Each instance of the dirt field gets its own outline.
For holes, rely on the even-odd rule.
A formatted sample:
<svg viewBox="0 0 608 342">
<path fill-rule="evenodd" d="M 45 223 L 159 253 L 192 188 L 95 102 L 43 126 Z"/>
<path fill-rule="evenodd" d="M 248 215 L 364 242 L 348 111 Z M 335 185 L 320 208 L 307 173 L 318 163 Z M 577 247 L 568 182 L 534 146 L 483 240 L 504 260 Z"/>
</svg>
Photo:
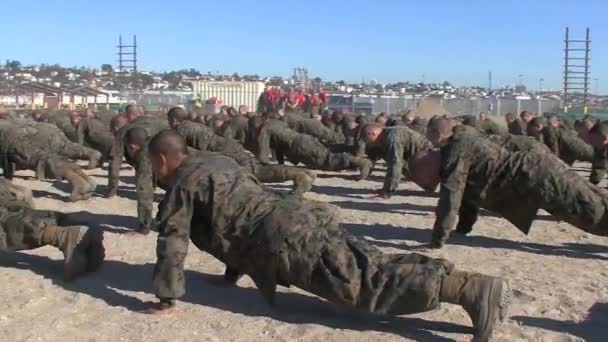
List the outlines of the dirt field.
<svg viewBox="0 0 608 342">
<path fill-rule="evenodd" d="M 123 172 L 120 196 L 111 200 L 100 197 L 73 204 L 61 201 L 68 195 L 66 183 L 34 181 L 29 172 L 21 172 L 15 182 L 34 189 L 36 208 L 80 213 L 94 226 L 105 231 L 107 260 L 100 272 L 68 284 L 61 281 L 62 257 L 58 250 L 48 247 L 25 253 L 2 254 L 0 262 L 0 341 L 362 341 L 468 341 L 471 337 L 470 322 L 465 312 L 457 306 L 444 305 L 439 310 L 419 315 L 394 318 L 382 318 L 363 315 L 335 306 L 297 289 L 280 288 L 276 308 L 268 307 L 248 277 L 243 278 L 236 287 L 225 287 L 215 281 L 225 268 L 220 262 L 192 246 L 187 260 L 187 295 L 179 303 L 179 311 L 172 315 L 159 317 L 139 314 L 143 302 L 155 299 L 151 292 L 151 278 L 155 255 L 156 234 L 141 236 L 127 233 L 136 225 L 132 170 Z M 525 236 L 505 220 L 485 212 L 470 237 L 452 239 L 445 249 L 431 253 L 452 260 L 460 269 L 507 277 L 518 292 L 508 320 L 495 334 L 496 341 L 608 341 L 608 239 L 592 236 L 541 213 L 529 236 Z M 411 184 L 403 184 L 399 195 L 387 201 L 373 201 L 367 198 L 381 186 L 383 173 L 377 171 L 368 181 L 354 182 L 352 173 L 319 172 L 315 188 L 307 197 L 339 205 L 344 228 L 354 234 L 365 237 L 388 253 L 403 253 L 429 241 L 437 197 L 424 193 Z M 90 171 L 99 184 L 98 191 L 105 192 L 107 181 L 104 170 Z M 277 185 L 277 189 L 288 190 L 288 185 Z"/>
</svg>

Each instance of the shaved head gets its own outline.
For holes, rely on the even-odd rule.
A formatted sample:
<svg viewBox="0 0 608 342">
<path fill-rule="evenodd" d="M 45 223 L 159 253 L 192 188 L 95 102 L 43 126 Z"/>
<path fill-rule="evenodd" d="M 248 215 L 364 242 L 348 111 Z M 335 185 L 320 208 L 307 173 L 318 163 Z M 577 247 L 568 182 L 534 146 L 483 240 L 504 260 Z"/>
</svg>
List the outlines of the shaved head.
<svg viewBox="0 0 608 342">
<path fill-rule="evenodd" d="M 135 157 L 136 153 L 144 147 L 149 136 L 146 130 L 140 127 L 136 127 L 129 129 L 126 133 L 125 137 L 127 153 L 131 158 Z"/>
<path fill-rule="evenodd" d="M 187 157 L 188 151 L 186 143 L 182 136 L 173 130 L 166 130 L 160 132 L 151 139 L 148 146 L 150 159 L 155 173 L 159 178 L 161 180 L 166 180 L 174 175 L 177 169 Z"/>
<path fill-rule="evenodd" d="M 380 145 L 381 141 L 380 137 L 384 129 L 384 126 L 377 124 L 368 124 L 363 126 L 360 133 L 365 140 L 366 144 L 373 145 Z"/>
<path fill-rule="evenodd" d="M 447 141 L 453 134 L 453 127 L 457 126 L 457 122 L 447 117 L 437 117 L 430 120 L 427 127 L 426 137 L 430 141 L 436 146 L 440 146 L 444 145 Z"/>
<path fill-rule="evenodd" d="M 125 137 L 127 144 L 136 145 L 140 147 L 144 146 L 146 141 L 148 138 L 148 134 L 146 130 L 140 127 L 136 127 L 129 129 Z"/>
<path fill-rule="evenodd" d="M 175 128 L 182 122 L 187 120 L 189 116 L 188 115 L 182 108 L 178 107 L 173 107 L 175 108 L 170 109 L 167 114 L 170 127 Z"/>
<path fill-rule="evenodd" d="M 141 116 L 142 116 L 140 109 L 137 105 L 133 104 L 130 104 L 125 107 L 125 114 L 129 121 L 130 122 L 134 121 L 136 119 Z"/>
<path fill-rule="evenodd" d="M 128 118 L 124 115 L 118 115 L 114 117 L 113 117 L 110 122 L 110 129 L 115 133 L 123 127 L 128 123 Z"/>
<path fill-rule="evenodd" d="M 178 133 L 172 130 L 165 130 L 160 132 L 153 137 L 149 143 L 149 152 L 152 156 L 161 154 L 166 155 L 178 154 L 179 153 L 184 154 L 188 153 L 187 149 L 187 145 L 185 141 L 182 136 Z"/>
</svg>

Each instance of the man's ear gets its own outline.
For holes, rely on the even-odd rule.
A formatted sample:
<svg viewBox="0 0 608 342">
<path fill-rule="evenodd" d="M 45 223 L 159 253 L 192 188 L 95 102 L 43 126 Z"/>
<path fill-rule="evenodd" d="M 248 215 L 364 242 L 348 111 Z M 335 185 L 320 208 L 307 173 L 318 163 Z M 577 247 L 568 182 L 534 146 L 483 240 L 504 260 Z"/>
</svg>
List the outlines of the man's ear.
<svg viewBox="0 0 608 342">
<path fill-rule="evenodd" d="M 159 156 L 160 158 L 159 159 L 161 163 L 161 164 L 164 168 L 167 164 L 168 160 L 166 156 L 162 153 L 160 153 Z"/>
</svg>

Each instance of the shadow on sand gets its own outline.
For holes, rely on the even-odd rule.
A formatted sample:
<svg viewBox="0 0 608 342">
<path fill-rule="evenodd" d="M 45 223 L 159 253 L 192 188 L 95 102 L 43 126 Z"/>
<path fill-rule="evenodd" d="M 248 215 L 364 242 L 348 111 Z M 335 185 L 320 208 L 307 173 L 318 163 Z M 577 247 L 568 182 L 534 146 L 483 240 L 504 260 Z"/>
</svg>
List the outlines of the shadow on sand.
<svg viewBox="0 0 608 342">
<path fill-rule="evenodd" d="M 608 334 L 608 303 L 595 303 L 590 309 L 585 320 L 581 322 L 569 321 L 561 321 L 548 318 L 543 318 L 524 316 L 517 316 L 511 318 L 523 325 L 571 335 L 578 337 L 586 341 L 606 341 Z"/>
<path fill-rule="evenodd" d="M 473 333 L 471 328 L 452 323 L 428 321 L 420 318 L 375 316 L 332 304 L 315 297 L 294 293 L 277 293 L 275 307 L 269 307 L 255 288 L 213 285 L 219 276 L 200 273 L 195 271 L 186 271 L 188 293 L 181 301 L 254 317 L 268 317 L 282 322 L 294 324 L 317 324 L 335 329 L 348 329 L 358 331 L 374 330 L 393 334 L 420 341 L 452 341 L 451 339 L 436 335 L 432 332 L 467 334 Z M 106 261 L 100 271 L 71 283 L 61 282 L 62 261 L 49 259 L 45 257 L 16 252 L 18 253 L 7 253 L 0 258 L 0 267 L 4 267 L 28 270 L 52 280 L 56 284 L 68 290 L 85 294 L 105 301 L 108 305 L 122 307 L 132 311 L 139 311 L 143 309 L 143 301 L 119 292 L 120 291 L 151 292 L 151 278 L 154 264 L 135 265 L 115 260 Z"/>
<path fill-rule="evenodd" d="M 534 254 L 556 256 L 562 256 L 571 258 L 582 259 L 608 260 L 608 257 L 598 254 L 608 254 L 608 247 L 600 245 L 580 243 L 567 243 L 559 245 L 549 245 L 537 243 L 493 238 L 492 237 L 472 235 L 473 236 L 462 236 L 452 232 L 452 237 L 448 240 L 448 244 L 480 248 L 488 248 L 507 249 Z M 424 244 L 430 243 L 431 237 L 431 229 L 409 228 L 387 225 L 341 224 L 341 227 L 354 235 L 372 237 L 375 241 L 369 242 L 381 247 L 388 247 L 414 251 L 415 247 L 400 244 L 387 240 L 394 240 L 415 241 Z"/>
</svg>

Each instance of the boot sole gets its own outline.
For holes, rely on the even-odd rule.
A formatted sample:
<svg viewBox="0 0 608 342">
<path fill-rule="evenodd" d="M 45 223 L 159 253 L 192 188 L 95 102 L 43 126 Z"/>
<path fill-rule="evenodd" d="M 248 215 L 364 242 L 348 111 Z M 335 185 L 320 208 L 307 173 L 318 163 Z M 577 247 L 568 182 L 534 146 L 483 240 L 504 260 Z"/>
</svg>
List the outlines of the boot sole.
<svg viewBox="0 0 608 342">
<path fill-rule="evenodd" d="M 508 316 L 508 311 L 512 297 L 512 291 L 509 282 L 499 278 L 493 280 L 488 296 L 486 298 L 486 304 L 489 309 L 487 312 L 486 322 L 491 322 L 491 331 L 486 337 L 474 337 L 472 341 L 475 342 L 486 342 L 490 340 L 495 330 L 505 321 Z"/>
<path fill-rule="evenodd" d="M 74 259 L 65 265 L 64 276 L 66 281 L 70 281 L 89 272 L 97 271 L 105 259 L 105 249 L 103 245 L 103 230 L 87 228 L 87 230 L 75 247 L 71 257 Z"/>
</svg>

